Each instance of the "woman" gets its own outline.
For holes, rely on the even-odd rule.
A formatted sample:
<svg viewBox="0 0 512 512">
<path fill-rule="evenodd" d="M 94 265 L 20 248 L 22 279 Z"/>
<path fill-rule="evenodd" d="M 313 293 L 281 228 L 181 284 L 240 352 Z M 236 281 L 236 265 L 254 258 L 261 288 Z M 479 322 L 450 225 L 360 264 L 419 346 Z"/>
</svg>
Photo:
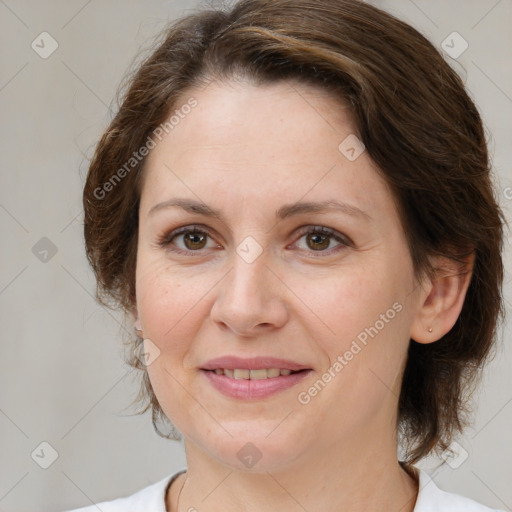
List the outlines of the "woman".
<svg viewBox="0 0 512 512">
<path fill-rule="evenodd" d="M 459 78 L 431 44 L 413 28 L 372 6 L 356 0 L 242 0 L 228 10 L 205 10 L 178 20 L 132 79 L 120 110 L 99 142 L 84 189 L 86 251 L 97 278 L 99 300 L 113 299 L 133 320 L 137 334 L 129 363 L 142 371 L 142 398 L 151 407 L 156 431 L 169 438 L 184 438 L 188 467 L 129 497 L 97 504 L 103 512 L 120 510 L 197 511 L 264 510 L 441 512 L 492 510 L 470 499 L 441 491 L 415 464 L 428 454 L 444 452 L 466 423 L 465 399 L 492 349 L 503 308 L 501 296 L 503 217 L 493 195 L 487 151 L 480 116 Z M 161 433 L 156 422 L 169 419 L 173 434 Z"/>
</svg>

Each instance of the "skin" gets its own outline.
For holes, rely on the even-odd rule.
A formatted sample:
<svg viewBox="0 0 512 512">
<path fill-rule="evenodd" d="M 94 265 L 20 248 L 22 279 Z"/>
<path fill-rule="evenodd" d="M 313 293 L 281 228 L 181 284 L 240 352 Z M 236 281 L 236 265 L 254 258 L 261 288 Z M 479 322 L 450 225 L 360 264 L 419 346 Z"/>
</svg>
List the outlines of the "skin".
<svg viewBox="0 0 512 512">
<path fill-rule="evenodd" d="M 146 337 L 161 351 L 147 368 L 153 389 L 166 415 L 184 436 L 188 471 L 173 483 L 166 498 L 167 511 L 179 510 L 220 511 L 366 511 L 370 510 L 413 511 L 417 493 L 417 483 L 397 463 L 396 416 L 403 368 L 410 338 L 424 344 L 436 341 L 452 328 L 460 312 L 470 277 L 472 260 L 468 261 L 468 273 L 458 275 L 448 261 L 437 261 L 445 267 L 434 280 L 416 280 L 405 237 L 390 191 L 366 151 L 351 162 L 337 149 L 341 141 L 356 132 L 348 109 L 320 90 L 289 81 L 264 87 L 240 81 L 210 84 L 207 88 L 187 91 L 180 106 L 192 95 L 199 103 L 148 155 L 141 197 L 136 277 L 137 301 L 133 314 Z M 265 355 L 291 359 L 314 369 L 299 385 L 264 399 L 249 402 L 226 397 L 213 388 L 198 369 L 207 360 L 226 354 L 245 357 Z M 312 386 L 361 333 L 396 303 L 403 307 L 307 405 L 299 402 L 297 395 Z M 284 204 L 331 199 L 342 200 L 366 212 L 372 219 L 336 212 L 303 214 L 276 222 L 274 212 Z M 222 211 L 223 221 L 171 207 L 148 213 L 156 204 L 177 197 L 198 200 Z M 157 241 L 178 227 L 199 225 L 210 234 L 201 244 L 180 234 L 164 248 Z M 248 235 L 255 239 L 264 252 L 249 264 L 235 250 Z M 307 235 L 307 226 L 325 226 L 350 239 L 348 245 L 328 237 L 319 240 Z M 250 469 L 236 455 L 250 441 L 261 452 L 261 459 Z M 173 252 L 171 248 L 195 251 L 191 256 Z"/>
</svg>

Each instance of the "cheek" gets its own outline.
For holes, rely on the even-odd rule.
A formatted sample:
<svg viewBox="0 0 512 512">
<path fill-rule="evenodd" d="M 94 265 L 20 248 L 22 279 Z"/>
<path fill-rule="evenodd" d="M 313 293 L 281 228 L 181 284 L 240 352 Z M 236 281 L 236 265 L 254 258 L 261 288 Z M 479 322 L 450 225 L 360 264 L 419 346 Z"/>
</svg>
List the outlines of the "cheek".
<svg viewBox="0 0 512 512">
<path fill-rule="evenodd" d="M 329 353 L 337 353 L 348 348 L 348 344 L 367 328 L 379 320 L 379 316 L 391 308 L 394 302 L 400 299 L 397 283 L 393 282 L 393 277 L 385 265 L 381 264 L 337 269 L 332 270 L 328 276 L 312 279 L 302 277 L 289 285 L 303 301 L 303 309 L 309 324 L 309 328 L 314 328 L 319 336 L 318 340 L 329 340 L 326 347 Z"/>
<path fill-rule="evenodd" d="M 213 285 L 206 276 L 193 278 L 189 273 L 177 273 L 163 261 L 148 262 L 141 258 L 137 273 L 137 306 L 144 330 L 144 336 L 149 339 L 158 347 L 159 355 L 146 369 L 154 392 L 159 403 L 165 414 L 180 432 L 190 432 L 193 427 L 190 417 L 202 417 L 203 411 L 194 397 L 194 393 L 183 391 L 193 389 L 192 374 L 184 370 L 190 369 L 187 365 L 187 356 L 190 352 L 197 334 L 199 315 L 203 314 L 205 296 Z"/>
<path fill-rule="evenodd" d="M 385 396 L 399 384 L 396 380 L 407 350 L 409 314 L 404 299 L 407 287 L 404 278 L 392 266 L 384 264 L 341 272 L 339 277 L 320 283 L 309 283 L 302 288 L 301 297 L 307 297 L 307 303 L 319 318 L 309 312 L 307 317 L 319 327 L 312 327 L 314 323 L 309 323 L 309 330 L 325 354 L 325 366 L 322 370 L 335 375 L 331 389 L 337 400 L 346 405 L 339 411 L 358 410 L 364 415 L 363 408 L 369 413 L 378 409 Z"/>
<path fill-rule="evenodd" d="M 144 330 L 144 336 L 152 340 L 163 353 L 171 353 L 175 356 L 185 352 L 196 335 L 198 324 L 199 315 L 206 315 L 204 309 L 208 301 L 208 294 L 218 280 L 218 276 L 206 271 L 200 273 L 194 268 L 177 270 L 163 260 L 146 261 L 142 257 L 138 264 L 136 285 L 137 295 L 137 306 Z"/>
</svg>

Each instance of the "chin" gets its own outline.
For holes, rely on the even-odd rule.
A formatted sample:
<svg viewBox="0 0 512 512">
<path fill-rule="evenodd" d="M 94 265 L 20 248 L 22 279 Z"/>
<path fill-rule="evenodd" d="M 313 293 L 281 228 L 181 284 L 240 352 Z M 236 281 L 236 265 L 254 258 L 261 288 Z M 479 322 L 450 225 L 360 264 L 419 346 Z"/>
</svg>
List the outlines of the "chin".
<svg viewBox="0 0 512 512">
<path fill-rule="evenodd" d="M 276 472 L 289 467 L 301 455 L 297 448 L 304 448 L 304 431 L 292 432 L 278 422 L 260 421 L 255 426 L 247 421 L 240 422 L 222 423 L 232 436 L 228 434 L 220 426 L 209 434 L 208 439 L 202 439 L 201 446 L 224 465 L 235 470 L 253 473 Z"/>
</svg>

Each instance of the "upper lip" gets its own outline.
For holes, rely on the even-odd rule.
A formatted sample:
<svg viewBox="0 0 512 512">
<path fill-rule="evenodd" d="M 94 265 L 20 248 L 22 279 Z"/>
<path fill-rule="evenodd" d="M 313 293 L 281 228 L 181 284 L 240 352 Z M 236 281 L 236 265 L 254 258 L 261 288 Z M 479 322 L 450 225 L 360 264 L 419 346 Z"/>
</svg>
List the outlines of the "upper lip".
<svg viewBox="0 0 512 512">
<path fill-rule="evenodd" d="M 210 360 L 201 366 L 201 369 L 209 370 L 222 369 L 247 369 L 251 370 L 277 368 L 280 369 L 289 369 L 293 371 L 297 371 L 311 368 L 293 361 L 271 357 L 258 357 L 244 358 L 226 355 Z"/>
</svg>

